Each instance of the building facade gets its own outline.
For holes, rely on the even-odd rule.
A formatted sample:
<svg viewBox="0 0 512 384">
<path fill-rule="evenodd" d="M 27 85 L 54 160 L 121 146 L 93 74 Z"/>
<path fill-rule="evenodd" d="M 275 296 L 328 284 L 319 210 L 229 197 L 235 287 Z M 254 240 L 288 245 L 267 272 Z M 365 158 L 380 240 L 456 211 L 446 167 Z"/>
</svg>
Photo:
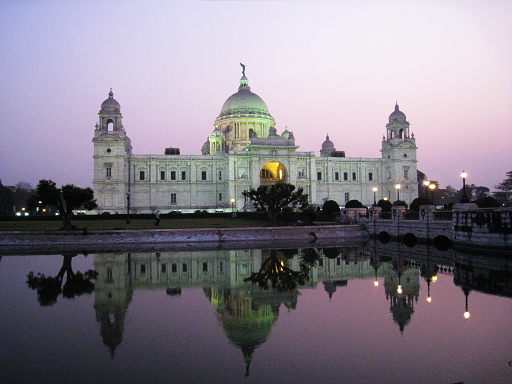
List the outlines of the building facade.
<svg viewBox="0 0 512 384">
<path fill-rule="evenodd" d="M 93 140 L 94 146 L 94 174 L 93 187 L 98 206 L 97 212 L 124 213 L 151 213 L 158 210 L 163 213 L 172 211 L 193 212 L 197 210 L 217 211 L 227 209 L 252 210 L 252 202 L 244 200 L 243 191 L 279 182 L 286 182 L 302 188 L 309 196 L 309 203 L 321 205 L 327 200 L 334 200 L 342 207 L 349 200 L 358 200 L 368 207 L 377 199 L 387 198 L 394 202 L 398 197 L 409 204 L 418 196 L 416 148 L 414 134 L 410 134 L 409 123 L 397 105 L 391 114 L 382 141 L 381 158 L 359 158 L 345 157 L 345 151 L 337 151 L 328 135 L 320 148 L 320 157 L 313 152 L 299 152 L 293 133 L 286 128 L 281 134 L 276 133 L 275 122 L 263 100 L 250 90 L 249 83 L 244 71 L 237 91 L 227 99 L 214 123 L 214 130 L 201 148 L 201 155 L 180 155 L 180 148 L 166 148 L 162 154 L 141 155 L 133 154 L 131 142 L 123 126 L 120 104 L 113 98 L 112 90 L 101 106 Z"/>
</svg>

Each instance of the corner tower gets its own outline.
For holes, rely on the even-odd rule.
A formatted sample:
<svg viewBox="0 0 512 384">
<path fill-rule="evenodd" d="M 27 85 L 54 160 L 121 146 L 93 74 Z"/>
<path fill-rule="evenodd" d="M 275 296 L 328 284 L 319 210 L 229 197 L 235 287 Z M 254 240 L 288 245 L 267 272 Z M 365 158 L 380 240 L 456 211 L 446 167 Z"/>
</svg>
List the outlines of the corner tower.
<svg viewBox="0 0 512 384">
<path fill-rule="evenodd" d="M 400 196 L 400 200 L 411 201 L 415 199 L 418 195 L 417 180 L 417 163 L 416 152 L 417 148 L 415 142 L 414 134 L 410 134 L 409 128 L 410 124 L 406 119 L 406 115 L 400 110 L 397 103 L 395 109 L 390 115 L 388 124 L 386 126 L 386 136 L 383 137 L 381 151 L 383 160 L 382 179 L 383 183 L 382 187 L 384 196 L 389 196 L 391 201 L 395 201 L 399 192 Z M 400 183 L 400 188 L 398 192 L 396 187 Z"/>
<path fill-rule="evenodd" d="M 99 112 L 99 121 L 96 125 L 93 141 L 94 147 L 94 172 L 93 187 L 98 206 L 98 211 L 107 211 L 126 206 L 126 193 L 129 192 L 128 161 L 132 149 L 130 140 L 126 135 L 122 122 L 122 116 L 120 110 L 120 105 L 113 97 L 112 89 L 111 88 L 107 99 L 101 104 L 101 108 Z"/>
</svg>

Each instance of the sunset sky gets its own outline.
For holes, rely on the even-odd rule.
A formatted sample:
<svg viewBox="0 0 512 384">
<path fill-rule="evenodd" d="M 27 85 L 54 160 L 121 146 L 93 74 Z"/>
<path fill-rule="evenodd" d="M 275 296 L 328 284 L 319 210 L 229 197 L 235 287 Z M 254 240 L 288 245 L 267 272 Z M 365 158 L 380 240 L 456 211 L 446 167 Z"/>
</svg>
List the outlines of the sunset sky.
<svg viewBox="0 0 512 384">
<path fill-rule="evenodd" d="M 237 91 L 243 62 L 252 91 L 264 99 L 280 133 L 287 127 L 294 135 L 300 151 L 319 151 L 327 133 L 337 150 L 345 150 L 347 157 L 380 157 L 381 139 L 396 101 L 409 120 L 418 148 L 418 167 L 429 179 L 439 181 L 441 187 L 462 187 L 460 172 L 468 172 L 467 183 L 492 187 L 501 182 L 512 167 L 512 1 L 143 1 L 0 1 L 0 179 L 5 186 L 24 181 L 36 185 L 39 179 L 52 179 L 59 185 L 71 183 L 82 187 L 93 186 L 93 136 L 99 110 L 111 87 L 120 105 L 124 124 L 135 154 L 163 154 L 165 147 L 179 147 L 182 154 L 199 154 L 226 99 Z"/>
</svg>

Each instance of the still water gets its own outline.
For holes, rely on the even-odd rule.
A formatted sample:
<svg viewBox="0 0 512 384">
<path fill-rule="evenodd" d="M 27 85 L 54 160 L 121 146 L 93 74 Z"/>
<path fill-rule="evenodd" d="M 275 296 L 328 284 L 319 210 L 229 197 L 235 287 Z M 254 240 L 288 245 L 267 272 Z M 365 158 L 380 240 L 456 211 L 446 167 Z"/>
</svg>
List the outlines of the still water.
<svg viewBox="0 0 512 384">
<path fill-rule="evenodd" d="M 425 383 L 512 383 L 512 274 L 508 258 L 443 251 L 424 245 L 409 248 L 397 243 L 371 243 L 355 247 L 336 247 L 283 250 L 224 250 L 179 252 L 115 253 L 81 255 L 3 256 L 0 261 L 1 344 L 0 353 L 0 382 L 5 383 Z M 277 273 L 276 288 L 271 284 Z M 63 280 L 52 280 L 60 274 Z"/>
</svg>

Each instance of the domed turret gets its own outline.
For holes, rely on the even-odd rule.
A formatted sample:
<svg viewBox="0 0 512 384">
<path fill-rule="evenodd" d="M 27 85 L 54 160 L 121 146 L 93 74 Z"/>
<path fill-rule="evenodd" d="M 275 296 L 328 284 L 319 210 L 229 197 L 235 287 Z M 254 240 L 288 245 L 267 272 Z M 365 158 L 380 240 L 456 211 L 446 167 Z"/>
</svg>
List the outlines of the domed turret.
<svg viewBox="0 0 512 384">
<path fill-rule="evenodd" d="M 320 151 L 321 157 L 328 157 L 331 153 L 336 151 L 336 150 L 332 141 L 330 141 L 329 137 L 327 134 L 326 139 L 322 144 L 322 148 Z"/>
<path fill-rule="evenodd" d="M 104 113 L 119 113 L 120 111 L 120 105 L 113 97 L 112 87 L 111 89 L 110 87 L 110 91 L 108 95 L 109 96 L 101 105 L 101 111 Z"/>
<path fill-rule="evenodd" d="M 389 123 L 394 123 L 399 122 L 404 123 L 406 122 L 406 118 L 405 114 L 401 111 L 400 112 L 399 107 L 397 103 L 396 102 L 395 109 L 390 115 L 389 118 Z"/>
</svg>

